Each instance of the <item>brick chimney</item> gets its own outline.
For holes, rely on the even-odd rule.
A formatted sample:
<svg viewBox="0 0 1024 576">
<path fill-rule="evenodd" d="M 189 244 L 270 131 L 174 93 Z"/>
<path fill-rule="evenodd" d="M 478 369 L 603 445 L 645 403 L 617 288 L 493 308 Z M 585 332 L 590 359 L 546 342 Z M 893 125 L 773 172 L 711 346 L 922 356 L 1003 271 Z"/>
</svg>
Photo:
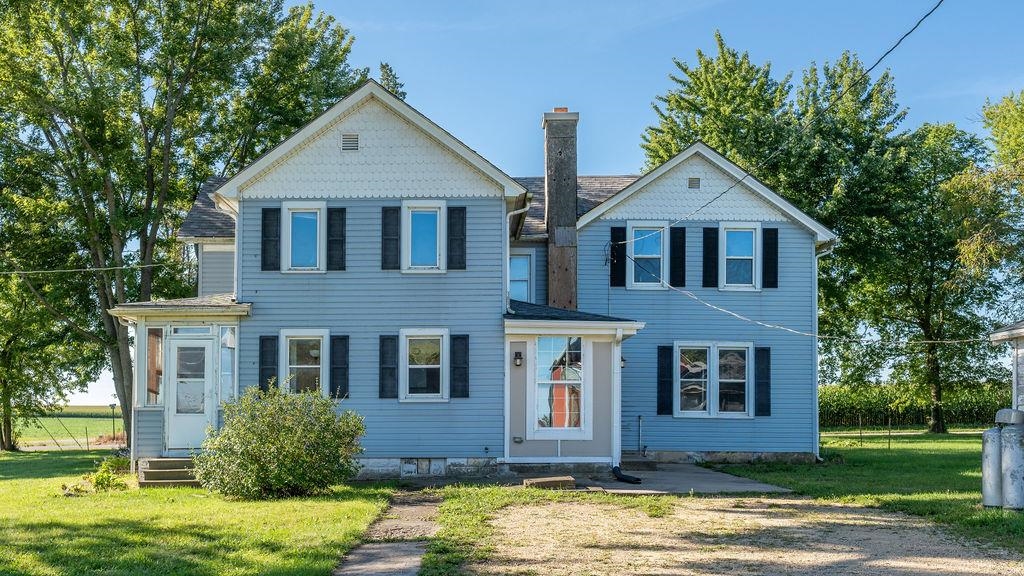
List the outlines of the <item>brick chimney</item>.
<svg viewBox="0 0 1024 576">
<path fill-rule="evenodd" d="M 575 310 L 577 306 L 577 236 L 576 231 L 577 211 L 577 128 L 579 114 L 557 106 L 552 112 L 544 114 L 542 124 L 545 134 L 545 215 L 547 231 L 548 305 L 564 309 Z"/>
</svg>

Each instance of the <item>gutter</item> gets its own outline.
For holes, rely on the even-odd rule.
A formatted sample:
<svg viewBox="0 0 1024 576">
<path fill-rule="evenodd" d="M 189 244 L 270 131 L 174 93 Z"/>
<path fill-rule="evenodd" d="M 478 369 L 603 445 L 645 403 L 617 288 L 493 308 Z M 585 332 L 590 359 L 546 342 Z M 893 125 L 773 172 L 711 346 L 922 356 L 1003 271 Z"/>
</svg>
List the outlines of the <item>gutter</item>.
<svg viewBox="0 0 1024 576">
<path fill-rule="evenodd" d="M 506 313 L 510 314 L 514 314 L 511 308 L 510 303 L 509 287 L 508 285 L 510 273 L 510 259 L 506 249 L 506 255 L 504 259 L 504 274 L 505 286 L 503 287 L 504 293 L 504 305 Z M 529 210 L 531 197 L 527 193 L 523 208 L 514 210 L 506 214 L 506 232 L 511 231 L 511 222 L 513 217 L 526 212 Z M 505 243 L 509 247 L 510 239 L 506 233 Z"/>
</svg>

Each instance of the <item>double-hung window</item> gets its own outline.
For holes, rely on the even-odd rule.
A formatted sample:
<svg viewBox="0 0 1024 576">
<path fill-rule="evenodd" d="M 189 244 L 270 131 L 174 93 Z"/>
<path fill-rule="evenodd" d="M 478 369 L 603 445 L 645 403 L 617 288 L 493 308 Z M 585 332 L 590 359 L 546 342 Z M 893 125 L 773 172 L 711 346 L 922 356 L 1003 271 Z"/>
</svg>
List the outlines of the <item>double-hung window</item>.
<svg viewBox="0 0 1024 576">
<path fill-rule="evenodd" d="M 327 345 L 329 330 L 287 329 L 281 331 L 280 365 L 282 370 L 279 380 L 281 389 L 290 393 L 315 392 L 328 393 L 328 371 L 329 362 Z"/>
<path fill-rule="evenodd" d="M 722 276 L 720 285 L 727 288 L 755 289 L 759 287 L 760 281 L 760 268 L 757 264 L 760 250 L 758 229 L 756 225 L 730 225 L 723 226 L 720 237 L 723 244 L 721 252 L 724 261 L 720 267 Z"/>
<path fill-rule="evenodd" d="M 753 403 L 753 365 L 753 349 L 751 343 L 716 343 L 676 342 L 675 355 L 678 363 L 675 375 L 675 412 L 677 416 L 739 417 L 752 415 Z"/>
<path fill-rule="evenodd" d="M 630 223 L 628 227 L 627 252 L 629 261 L 627 265 L 628 275 L 628 287 L 636 289 L 662 289 L 667 285 L 667 281 L 666 232 L 667 223 L 643 223 L 643 225 Z"/>
<path fill-rule="evenodd" d="M 533 249 L 512 249 L 509 259 L 509 297 L 512 299 L 527 302 L 534 302 L 534 297 L 533 287 L 531 281 L 533 264 L 532 259 Z"/>
<path fill-rule="evenodd" d="M 283 214 L 282 257 L 284 265 L 282 269 L 289 272 L 319 272 L 325 270 L 326 252 L 326 225 L 325 218 L 326 204 L 322 202 L 286 202 L 282 204 Z"/>
<path fill-rule="evenodd" d="M 591 434 L 589 423 L 593 402 L 588 372 L 585 366 L 585 344 L 580 336 L 539 336 L 533 344 L 533 375 L 528 390 L 528 418 L 527 437 L 533 439 L 589 439 Z"/>
<path fill-rule="evenodd" d="M 405 401 L 446 401 L 449 397 L 449 335 L 447 329 L 405 329 L 400 332 L 399 354 L 402 364 L 400 374 L 400 398 Z"/>
<path fill-rule="evenodd" d="M 446 268 L 446 246 L 444 241 L 447 227 L 445 201 L 403 201 L 402 222 L 402 236 L 404 244 L 402 248 L 402 270 L 408 272 L 443 272 Z"/>
</svg>

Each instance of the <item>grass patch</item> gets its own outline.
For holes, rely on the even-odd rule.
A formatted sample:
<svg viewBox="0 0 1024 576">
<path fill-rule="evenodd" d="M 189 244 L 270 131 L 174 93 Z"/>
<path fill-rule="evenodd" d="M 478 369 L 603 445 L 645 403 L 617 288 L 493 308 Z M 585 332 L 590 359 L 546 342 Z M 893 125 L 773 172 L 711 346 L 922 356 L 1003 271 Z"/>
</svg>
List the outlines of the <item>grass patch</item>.
<svg viewBox="0 0 1024 576">
<path fill-rule="evenodd" d="M 112 428 L 111 419 L 108 414 L 106 418 L 82 416 L 68 417 L 64 416 L 40 417 L 37 421 L 17 428 L 16 432 L 19 443 L 25 444 L 47 442 L 52 443 L 51 435 L 58 440 L 78 439 L 84 447 L 87 436 L 93 443 L 100 435 L 109 436 Z M 115 419 L 114 426 L 118 434 L 123 433 L 123 423 L 119 417 Z"/>
<path fill-rule="evenodd" d="M 822 464 L 760 464 L 719 466 L 725 472 L 790 488 L 798 493 L 830 501 L 877 507 L 922 516 L 949 527 L 964 536 L 1024 553 L 1024 513 L 985 509 L 980 504 L 981 468 L 981 435 L 935 435 L 929 434 L 894 436 L 890 450 L 886 434 L 865 434 L 863 444 L 855 436 L 822 435 L 822 456 L 827 461 Z"/>
<path fill-rule="evenodd" d="M 582 502 L 594 504 L 608 504 L 641 510 L 651 517 L 664 517 L 672 511 L 675 496 L 626 496 L 613 494 L 546 490 L 534 488 L 515 488 L 495 486 L 450 486 L 437 490 L 444 499 L 439 508 L 437 520 L 440 526 L 438 534 L 429 544 L 420 575 L 435 576 L 456 573 L 461 566 L 467 563 L 485 560 L 492 550 L 487 543 L 493 531 L 489 521 L 495 513 L 506 507 L 521 505 L 540 505 L 555 502 Z"/>
<path fill-rule="evenodd" d="M 52 575 L 59 574 L 135 575 L 140 574 L 328 574 L 345 551 L 356 545 L 367 527 L 382 511 L 392 490 L 381 486 L 336 487 L 327 495 L 266 502 L 232 502 L 197 488 L 133 489 L 70 498 L 61 496 L 60 485 L 73 483 L 92 470 L 106 453 L 78 451 L 0 454 L 0 493 L 5 496 L 0 515 L 0 574 Z"/>
</svg>

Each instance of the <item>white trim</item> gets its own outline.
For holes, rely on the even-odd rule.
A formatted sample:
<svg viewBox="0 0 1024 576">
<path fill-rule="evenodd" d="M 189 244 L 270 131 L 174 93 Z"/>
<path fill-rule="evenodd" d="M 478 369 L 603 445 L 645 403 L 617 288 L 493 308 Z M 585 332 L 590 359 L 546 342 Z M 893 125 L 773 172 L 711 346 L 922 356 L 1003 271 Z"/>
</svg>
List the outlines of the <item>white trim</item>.
<svg viewBox="0 0 1024 576">
<path fill-rule="evenodd" d="M 597 335 L 613 336 L 620 329 L 625 337 L 634 335 L 645 326 L 645 322 L 621 321 L 610 321 L 606 322 L 590 321 L 521 320 L 511 319 L 504 319 L 505 335 L 563 335 L 568 334 L 592 336 Z"/>
<path fill-rule="evenodd" d="M 412 403 L 419 402 L 447 402 L 450 397 L 450 345 L 449 330 L 445 328 L 417 328 L 415 329 L 402 329 L 399 333 L 399 401 Z M 441 341 L 441 363 L 440 367 L 441 389 L 440 394 L 410 394 L 408 390 L 408 372 L 409 368 L 408 359 L 408 339 L 417 337 L 439 337 Z"/>
<path fill-rule="evenodd" d="M 646 174 L 580 218 L 577 223 L 577 229 L 581 229 L 595 220 L 693 155 L 699 154 L 737 180 L 742 180 L 742 185 L 765 200 L 814 234 L 818 243 L 827 243 L 836 240 L 836 234 L 803 212 L 748 174 L 738 166 L 702 142 L 696 142 L 657 168 Z"/>
<path fill-rule="evenodd" d="M 817 339 L 812 339 L 813 353 L 813 380 L 812 384 L 813 392 L 813 410 L 814 414 L 812 420 L 813 451 L 816 458 L 820 458 L 820 428 L 819 399 L 819 347 Z M 813 333 L 818 334 L 819 323 L 818 304 L 818 271 L 819 253 L 812 247 L 812 260 L 814 264 L 814 271 L 812 282 L 811 299 L 812 303 Z"/>
<path fill-rule="evenodd" d="M 326 202 L 320 201 L 286 201 L 281 204 L 282 217 L 281 232 L 281 273 L 326 273 L 326 242 L 327 238 L 326 227 Z M 291 259 L 291 212 L 312 212 L 317 212 L 317 267 L 292 268 Z"/>
<path fill-rule="evenodd" d="M 453 136 L 373 80 L 368 80 L 358 89 L 343 99 L 254 162 L 234 175 L 216 190 L 216 194 L 228 199 L 237 198 L 241 188 L 288 157 L 293 151 L 302 148 L 306 142 L 316 137 L 349 112 L 359 107 L 364 101 L 373 98 L 444 146 L 463 158 L 466 162 L 500 185 L 505 197 L 516 197 L 527 192 L 524 187 Z"/>
<path fill-rule="evenodd" d="M 762 286 L 762 235 L 760 222 L 719 222 L 718 270 L 719 274 L 718 282 L 719 290 L 726 291 L 760 291 Z M 753 258 L 752 267 L 753 285 L 731 285 L 726 283 L 727 245 L 727 235 L 728 231 L 750 231 L 753 235 Z"/>
<path fill-rule="evenodd" d="M 990 334 L 989 338 L 992 343 L 996 343 L 1010 341 L 1024 336 L 1024 327 L 997 331 Z"/>
<path fill-rule="evenodd" d="M 622 368 L 621 363 L 622 356 L 621 343 L 623 338 L 621 330 L 617 332 L 613 342 L 612 359 L 613 364 L 612 385 L 612 451 L 613 465 L 619 464 L 621 459 L 621 372 Z"/>
<path fill-rule="evenodd" d="M 673 369 L 673 416 L 677 418 L 720 419 L 746 419 L 753 418 L 755 404 L 754 389 L 754 346 L 752 342 L 702 341 L 674 341 L 672 363 Z M 706 348 L 708 355 L 706 401 L 706 409 L 702 411 L 681 411 L 680 406 L 680 380 L 678 360 L 680 348 Z M 745 412 L 719 412 L 718 407 L 719 379 L 719 367 L 718 352 L 722 349 L 746 349 Z"/>
<path fill-rule="evenodd" d="M 233 243 L 212 243 L 209 242 L 205 243 L 200 243 L 201 251 L 206 252 L 234 252 L 235 250 Z"/>
<path fill-rule="evenodd" d="M 537 282 L 536 275 L 536 248 L 528 247 L 510 247 L 508 257 L 509 267 L 509 274 L 506 283 L 506 289 L 510 294 L 511 276 L 511 258 L 518 256 L 524 256 L 528 258 L 527 298 L 529 303 L 536 303 L 536 286 Z"/>
<path fill-rule="evenodd" d="M 503 458 L 508 458 L 510 451 L 510 444 L 511 440 L 510 435 L 510 428 L 511 374 L 511 367 L 512 363 L 511 354 L 511 340 L 506 338 L 504 342 L 504 382 L 503 399 L 504 403 L 503 416 L 504 423 L 503 434 L 504 439 L 503 446 Z"/>
<path fill-rule="evenodd" d="M 498 463 L 519 464 L 538 464 L 561 463 L 567 464 L 576 463 L 582 464 L 587 463 L 602 464 L 607 463 L 611 464 L 615 461 L 612 456 L 587 457 L 551 456 L 521 456 L 517 457 L 507 457 L 498 459 Z"/>
<path fill-rule="evenodd" d="M 290 386 L 285 385 L 289 371 L 288 352 L 288 339 L 293 338 L 321 338 L 320 367 L 320 386 L 321 394 L 327 397 L 330 392 L 329 372 L 330 360 L 330 354 L 329 337 L 331 332 L 327 329 L 288 328 L 280 330 L 279 335 L 278 388 L 286 393 L 290 391 Z"/>
<path fill-rule="evenodd" d="M 406 273 L 445 273 L 447 269 L 447 215 L 446 202 L 442 200 L 404 200 L 402 204 L 401 221 L 401 272 Z M 436 248 L 437 266 L 413 266 L 411 262 L 413 237 L 411 231 L 411 212 L 425 210 L 436 211 L 437 215 L 437 229 Z"/>
<path fill-rule="evenodd" d="M 555 428 L 547 429 L 537 427 L 536 403 L 537 399 L 536 361 L 537 355 L 537 342 L 540 336 L 527 340 L 526 367 L 527 371 L 526 408 L 525 412 L 526 420 L 525 436 L 527 440 L 593 440 L 594 415 L 593 410 L 593 361 L 592 340 L 577 334 L 560 334 L 559 336 L 570 338 L 579 337 L 581 344 L 581 361 L 582 371 L 580 383 L 583 401 L 579 428 Z"/>
<path fill-rule="evenodd" d="M 669 260 L 669 238 L 668 228 L 670 223 L 666 221 L 643 221 L 629 220 L 627 224 L 627 239 L 626 288 L 634 290 L 668 290 Z M 633 240 L 635 230 L 652 232 L 659 231 L 661 236 L 661 252 L 660 259 L 661 263 L 659 275 L 660 283 L 637 283 L 634 278 L 636 256 L 634 251 L 636 244 Z"/>
</svg>

